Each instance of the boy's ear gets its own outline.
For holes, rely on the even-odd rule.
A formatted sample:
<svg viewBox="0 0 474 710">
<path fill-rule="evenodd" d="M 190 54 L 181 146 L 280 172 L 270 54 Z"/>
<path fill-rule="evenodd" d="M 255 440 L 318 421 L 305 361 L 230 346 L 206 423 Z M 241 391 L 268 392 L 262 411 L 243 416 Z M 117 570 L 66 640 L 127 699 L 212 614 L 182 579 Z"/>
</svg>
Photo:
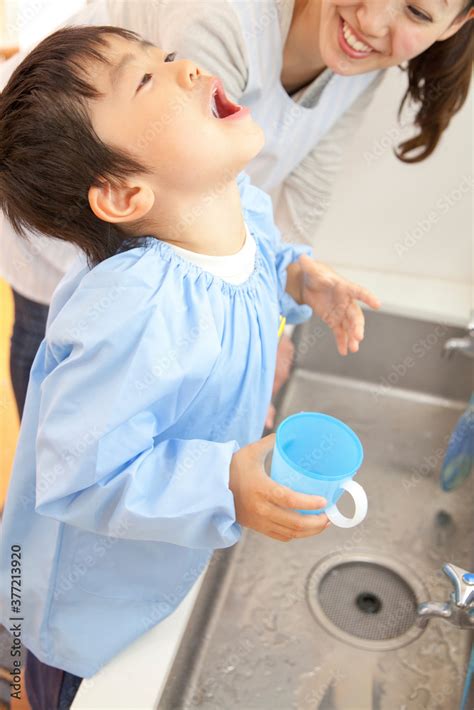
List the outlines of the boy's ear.
<svg viewBox="0 0 474 710">
<path fill-rule="evenodd" d="M 135 183 L 133 186 L 124 184 L 119 186 L 114 186 L 109 182 L 105 182 L 98 186 L 90 186 L 88 194 L 89 205 L 96 216 L 103 221 L 113 223 L 132 222 L 141 219 L 146 216 L 153 206 L 155 199 L 154 191 L 146 184 Z"/>
<path fill-rule="evenodd" d="M 464 24 L 474 18 L 474 10 L 472 7 L 466 14 L 459 19 L 455 20 L 447 29 L 438 39 L 438 41 L 442 41 L 448 39 L 454 35 Z"/>
</svg>

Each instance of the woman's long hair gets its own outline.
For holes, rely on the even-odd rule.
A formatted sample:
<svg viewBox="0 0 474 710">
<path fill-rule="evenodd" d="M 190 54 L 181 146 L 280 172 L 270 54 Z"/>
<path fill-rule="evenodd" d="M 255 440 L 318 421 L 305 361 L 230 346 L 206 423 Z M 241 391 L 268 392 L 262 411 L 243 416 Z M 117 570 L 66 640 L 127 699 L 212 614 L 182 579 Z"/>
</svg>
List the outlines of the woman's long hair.
<svg viewBox="0 0 474 710">
<path fill-rule="evenodd" d="M 421 54 L 409 61 L 407 69 L 408 77 L 408 88 L 400 105 L 399 117 L 407 101 L 412 101 L 420 105 L 415 118 L 415 125 L 420 129 L 417 135 L 401 143 L 398 148 L 397 157 L 404 162 L 411 163 L 422 161 L 433 152 L 454 114 L 461 109 L 468 95 L 471 78 L 474 44 L 474 36 L 470 20 L 448 40 L 436 42 Z M 468 13 L 474 6 L 474 0 L 470 0 L 461 13 L 461 17 Z"/>
</svg>

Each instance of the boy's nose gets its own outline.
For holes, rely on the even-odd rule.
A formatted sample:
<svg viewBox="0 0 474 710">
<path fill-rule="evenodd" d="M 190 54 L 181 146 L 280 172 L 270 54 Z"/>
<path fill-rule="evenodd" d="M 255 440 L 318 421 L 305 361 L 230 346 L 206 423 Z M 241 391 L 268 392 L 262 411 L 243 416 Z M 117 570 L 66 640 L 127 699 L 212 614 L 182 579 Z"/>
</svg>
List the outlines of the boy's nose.
<svg viewBox="0 0 474 710">
<path fill-rule="evenodd" d="M 178 82 L 182 88 L 188 89 L 193 87 L 200 76 L 202 72 L 196 64 L 188 60 L 183 60 L 176 62 L 178 69 L 177 76 Z"/>
</svg>

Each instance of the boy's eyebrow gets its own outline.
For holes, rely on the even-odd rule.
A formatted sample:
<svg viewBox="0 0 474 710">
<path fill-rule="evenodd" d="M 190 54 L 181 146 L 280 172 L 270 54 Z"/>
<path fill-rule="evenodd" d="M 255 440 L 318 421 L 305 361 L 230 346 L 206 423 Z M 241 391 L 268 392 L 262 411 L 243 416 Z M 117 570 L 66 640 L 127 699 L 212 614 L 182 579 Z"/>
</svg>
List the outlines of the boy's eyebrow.
<svg viewBox="0 0 474 710">
<path fill-rule="evenodd" d="M 115 66 L 111 69 L 110 74 L 110 80 L 113 88 L 115 89 L 121 75 L 126 65 L 132 60 L 137 58 L 135 54 L 130 53 L 126 53 Z M 154 44 L 145 40 L 139 40 L 138 45 L 143 49 L 157 48 Z"/>
</svg>

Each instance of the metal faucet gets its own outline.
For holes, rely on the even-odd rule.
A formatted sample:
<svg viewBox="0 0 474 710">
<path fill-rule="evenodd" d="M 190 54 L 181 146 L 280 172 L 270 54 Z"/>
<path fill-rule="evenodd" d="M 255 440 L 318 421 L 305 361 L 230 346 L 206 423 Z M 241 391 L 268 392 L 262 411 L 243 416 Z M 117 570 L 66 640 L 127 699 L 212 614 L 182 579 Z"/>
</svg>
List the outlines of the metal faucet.
<svg viewBox="0 0 474 710">
<path fill-rule="evenodd" d="M 417 610 L 417 625 L 424 629 L 430 619 L 435 617 L 445 619 L 454 625 L 460 628 L 474 630 L 474 574 L 452 564 L 447 562 L 442 568 L 444 573 L 448 576 L 454 587 L 454 591 L 451 593 L 449 601 L 444 603 L 430 601 L 419 604 Z"/>
<path fill-rule="evenodd" d="M 461 338 L 453 338 L 449 339 L 444 343 L 443 352 L 448 354 L 449 358 L 454 352 L 458 351 L 469 357 L 474 358 L 474 310 L 471 310 L 470 319 L 467 327 L 468 333 L 467 335 Z"/>
</svg>

